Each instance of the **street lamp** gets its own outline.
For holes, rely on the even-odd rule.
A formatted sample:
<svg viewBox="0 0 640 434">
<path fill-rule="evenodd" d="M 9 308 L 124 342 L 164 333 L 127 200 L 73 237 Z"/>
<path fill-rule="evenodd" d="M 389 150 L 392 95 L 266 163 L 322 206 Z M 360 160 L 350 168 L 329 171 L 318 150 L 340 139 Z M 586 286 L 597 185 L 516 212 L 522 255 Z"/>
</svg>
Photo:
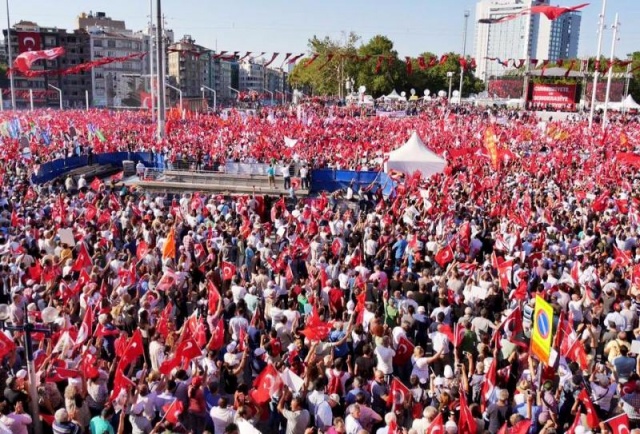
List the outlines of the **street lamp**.
<svg viewBox="0 0 640 434">
<path fill-rule="evenodd" d="M 452 87 L 452 81 L 454 74 L 454 72 L 450 71 L 448 73 L 447 71 L 447 76 L 449 79 L 449 84 L 448 97 L 448 101 L 452 100 L 451 99 Z"/>
<path fill-rule="evenodd" d="M 466 47 L 467 35 L 468 19 L 470 15 L 470 11 L 465 9 L 464 13 L 464 17 L 465 21 L 463 35 L 463 49 L 462 58 L 466 60 Z M 459 88 L 459 104 L 462 104 L 462 96 L 463 82 L 465 68 L 461 63 L 461 72 Z"/>
<path fill-rule="evenodd" d="M 7 34 L 8 64 L 10 68 L 13 61 L 12 51 L 11 36 L 11 29 L 9 9 L 9 0 L 6 0 L 7 27 Z M 14 82 L 14 74 L 9 74 L 10 84 L 11 109 L 16 111 L 15 85 Z"/>
<path fill-rule="evenodd" d="M 267 90 L 269 89 L 263 88 L 263 92 L 264 91 L 270 94 L 271 96 L 271 105 L 274 105 L 274 92 Z"/>
<path fill-rule="evenodd" d="M 46 328 L 32 322 L 25 308 L 24 317 L 27 322 L 22 325 L 9 325 L 5 323 L 9 318 L 10 307 L 6 304 L 0 304 L 0 328 L 7 331 L 24 333 L 25 348 L 27 359 L 27 370 L 29 386 L 30 406 L 30 411 L 32 416 L 33 432 L 38 433 L 43 432 L 39 415 L 39 410 L 37 386 L 37 379 L 34 361 L 32 333 L 38 333 L 51 336 L 52 332 L 51 326 L 58 316 L 57 308 L 51 307 L 47 307 L 42 312 L 42 318 Z"/>
<path fill-rule="evenodd" d="M 205 90 L 208 90 L 213 93 L 214 98 L 213 101 L 213 110 L 215 111 L 217 107 L 217 92 L 213 89 L 204 85 L 201 86 L 201 91 L 203 95 L 203 100 L 205 97 Z"/>
<path fill-rule="evenodd" d="M 167 87 L 174 90 L 178 92 L 179 96 L 179 104 L 181 113 L 182 115 L 183 109 L 183 95 L 182 91 L 178 88 L 168 83 L 165 83 L 166 87 Z"/>
<path fill-rule="evenodd" d="M 237 93 L 238 97 L 239 100 L 240 95 L 240 91 L 230 86 L 227 87 L 232 91 Z"/>
<path fill-rule="evenodd" d="M 57 91 L 59 95 L 59 105 L 61 111 L 63 108 L 62 94 L 62 90 L 59 88 L 51 84 L 48 84 L 48 86 Z"/>
</svg>

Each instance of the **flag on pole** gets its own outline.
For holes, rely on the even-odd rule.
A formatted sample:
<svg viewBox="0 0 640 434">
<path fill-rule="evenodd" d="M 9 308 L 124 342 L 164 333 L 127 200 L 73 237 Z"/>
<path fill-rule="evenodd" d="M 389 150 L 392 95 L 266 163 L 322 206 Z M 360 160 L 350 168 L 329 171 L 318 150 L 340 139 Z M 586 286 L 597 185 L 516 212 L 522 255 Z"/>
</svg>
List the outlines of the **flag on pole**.
<svg viewBox="0 0 640 434">
<path fill-rule="evenodd" d="M 544 363 L 548 365 L 551 352 L 553 317 L 553 309 L 550 304 L 545 301 L 540 295 L 536 295 L 533 330 L 531 340 L 531 352 Z"/>
</svg>

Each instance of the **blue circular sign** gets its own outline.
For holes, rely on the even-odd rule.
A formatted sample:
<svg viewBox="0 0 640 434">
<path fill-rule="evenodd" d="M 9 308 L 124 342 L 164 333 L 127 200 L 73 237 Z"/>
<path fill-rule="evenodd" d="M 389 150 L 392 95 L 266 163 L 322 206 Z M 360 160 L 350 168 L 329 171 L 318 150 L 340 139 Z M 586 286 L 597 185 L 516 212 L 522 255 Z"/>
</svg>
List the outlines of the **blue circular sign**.
<svg viewBox="0 0 640 434">
<path fill-rule="evenodd" d="M 536 318 L 536 322 L 539 334 L 543 339 L 547 339 L 551 332 L 551 322 L 549 317 L 546 312 L 541 310 L 538 314 Z"/>
</svg>

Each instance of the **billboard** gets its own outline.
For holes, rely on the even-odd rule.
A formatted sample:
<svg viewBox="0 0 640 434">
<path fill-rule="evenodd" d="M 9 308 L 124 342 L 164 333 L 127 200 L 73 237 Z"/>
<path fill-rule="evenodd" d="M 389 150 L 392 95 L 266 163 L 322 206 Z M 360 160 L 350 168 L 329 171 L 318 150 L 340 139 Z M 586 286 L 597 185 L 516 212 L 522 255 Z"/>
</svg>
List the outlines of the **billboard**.
<svg viewBox="0 0 640 434">
<path fill-rule="evenodd" d="M 545 105 L 558 106 L 572 105 L 576 103 L 576 84 L 534 84 L 532 95 L 532 103 Z"/>
<path fill-rule="evenodd" d="M 18 54 L 30 51 L 37 51 L 42 50 L 42 46 L 40 33 L 32 32 L 17 32 L 18 46 Z"/>
</svg>

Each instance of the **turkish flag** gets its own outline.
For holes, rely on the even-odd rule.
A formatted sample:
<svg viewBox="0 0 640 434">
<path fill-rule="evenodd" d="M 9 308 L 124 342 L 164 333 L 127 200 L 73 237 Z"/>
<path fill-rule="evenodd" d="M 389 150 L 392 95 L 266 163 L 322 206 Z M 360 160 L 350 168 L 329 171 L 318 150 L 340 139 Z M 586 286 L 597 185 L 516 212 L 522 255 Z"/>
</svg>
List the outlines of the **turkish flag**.
<svg viewBox="0 0 640 434">
<path fill-rule="evenodd" d="M 575 434 L 575 431 L 578 426 L 580 426 L 581 418 L 582 414 L 578 411 L 575 416 L 574 420 L 572 424 L 567 431 L 567 434 Z"/>
<path fill-rule="evenodd" d="M 116 369 L 113 388 L 112 393 L 109 400 L 112 401 L 118 397 L 122 390 L 128 390 L 133 387 L 135 387 L 135 385 L 129 378 L 125 377 L 122 370 Z"/>
<path fill-rule="evenodd" d="M 222 276 L 223 280 L 231 280 L 236 273 L 236 269 L 235 265 L 229 262 L 223 261 L 221 265 Z"/>
<path fill-rule="evenodd" d="M 635 266 L 634 265 L 632 272 L 632 280 L 631 278 L 632 284 L 633 284 L 640 288 L 640 264 Z"/>
<path fill-rule="evenodd" d="M 454 260 L 454 253 L 450 245 L 446 246 L 438 251 L 434 258 L 435 260 L 441 268 L 445 268 L 447 264 L 448 264 Z"/>
<path fill-rule="evenodd" d="M 103 211 L 98 218 L 97 224 L 100 226 L 110 222 L 111 218 L 111 214 L 109 210 L 110 209 L 104 209 Z"/>
<path fill-rule="evenodd" d="M 263 404 L 271 400 L 271 397 L 277 393 L 282 383 L 278 372 L 272 364 L 268 364 L 267 366 L 257 378 L 254 382 L 255 389 L 252 391 L 251 396 L 257 404 Z"/>
<path fill-rule="evenodd" d="M 93 316 L 93 310 L 91 306 L 87 306 L 84 318 L 79 330 L 75 341 L 75 345 L 78 346 L 82 345 L 88 338 L 92 336 Z"/>
<path fill-rule="evenodd" d="M 165 420 L 174 425 L 178 423 L 180 415 L 183 413 L 184 409 L 183 403 L 179 399 L 175 399 L 171 404 L 168 404 L 163 407 L 163 411 L 165 412 Z"/>
<path fill-rule="evenodd" d="M 458 433 L 461 434 L 476 434 L 477 430 L 477 424 L 475 419 L 468 405 L 466 395 L 464 392 L 461 392 L 459 396 L 459 410 Z"/>
<path fill-rule="evenodd" d="M 527 434 L 532 425 L 532 421 L 528 419 L 523 419 L 517 423 L 511 428 L 510 433 L 511 434 Z"/>
<path fill-rule="evenodd" d="M 496 360 L 494 357 L 486 374 L 481 393 L 481 406 L 484 411 L 487 403 L 494 393 L 496 388 L 497 378 L 497 371 Z"/>
<path fill-rule="evenodd" d="M 446 324 L 441 324 L 437 326 L 437 331 L 445 335 L 446 335 L 448 340 L 453 343 L 455 339 L 454 333 L 450 326 Z"/>
<path fill-rule="evenodd" d="M 93 181 L 90 184 L 90 188 L 95 191 L 97 192 L 103 184 L 102 184 L 101 180 L 97 177 L 95 177 Z"/>
<path fill-rule="evenodd" d="M 168 324 L 170 320 L 170 316 L 174 307 L 170 301 L 165 307 L 162 312 L 158 320 L 157 326 L 156 328 L 157 332 L 161 334 L 165 338 L 168 336 L 169 332 Z"/>
<path fill-rule="evenodd" d="M 398 378 L 394 377 L 393 378 L 390 385 L 390 392 L 388 396 L 388 404 L 393 405 L 395 404 L 398 407 L 402 407 L 403 403 L 408 401 L 411 396 L 411 392 Z"/>
<path fill-rule="evenodd" d="M 0 359 L 4 358 L 6 355 L 16 350 L 16 346 L 15 344 L 4 332 L 0 331 Z"/>
<path fill-rule="evenodd" d="M 508 291 L 511 283 L 511 277 L 513 266 L 513 261 L 509 260 L 501 263 L 498 267 L 498 272 L 500 284 L 501 288 L 506 292 Z"/>
<path fill-rule="evenodd" d="M 156 287 L 157 290 L 165 292 L 171 290 L 176 283 L 178 279 L 177 274 L 170 270 L 167 270 L 157 284 Z"/>
<path fill-rule="evenodd" d="M 631 264 L 631 259 L 628 253 L 620 249 L 616 246 L 614 245 L 614 258 L 613 267 L 611 268 L 616 268 L 618 266 L 622 267 L 626 267 Z"/>
<path fill-rule="evenodd" d="M 395 355 L 393 358 L 393 364 L 399 366 L 404 366 L 410 359 L 415 347 L 406 337 L 401 337 L 399 340 Z"/>
<path fill-rule="evenodd" d="M 341 251 L 342 251 L 342 243 L 340 239 L 339 238 L 335 238 L 332 243 L 331 246 L 331 250 L 334 256 L 338 257 L 339 256 Z"/>
<path fill-rule="evenodd" d="M 53 60 L 60 56 L 65 54 L 65 49 L 62 47 L 56 47 L 48 50 L 30 51 L 26 51 L 18 55 L 15 59 L 12 67 L 24 74 L 29 73 L 33 63 L 39 60 Z"/>
<path fill-rule="evenodd" d="M 17 32 L 18 44 L 18 54 L 21 54 L 25 52 L 38 51 L 42 50 L 41 37 L 40 33 L 34 32 Z"/>
<path fill-rule="evenodd" d="M 159 368 L 159 372 L 164 375 L 169 376 L 173 370 L 180 367 L 182 363 L 182 361 L 180 357 L 175 356 L 168 359 L 164 360 L 161 364 Z"/>
<path fill-rule="evenodd" d="M 216 313 L 220 299 L 220 294 L 217 288 L 213 282 L 209 280 L 207 285 L 208 289 L 208 309 L 209 313 Z"/>
<path fill-rule="evenodd" d="M 224 340 L 225 332 L 224 323 L 223 319 L 218 319 L 218 321 L 212 332 L 212 336 L 210 340 L 208 345 L 208 349 L 213 350 L 218 350 L 224 346 Z"/>
<path fill-rule="evenodd" d="M 111 177 L 111 181 L 115 183 L 116 183 L 122 180 L 123 178 L 123 171 L 121 171 Z"/>
<path fill-rule="evenodd" d="M 119 370 L 125 371 L 131 363 L 144 354 L 144 346 L 141 333 L 138 328 L 133 334 L 125 351 L 118 365 Z"/>
<path fill-rule="evenodd" d="M 85 207 L 85 217 L 87 221 L 93 221 L 95 218 L 97 214 L 97 208 L 92 204 L 87 204 Z"/>
<path fill-rule="evenodd" d="M 429 427 L 425 430 L 425 434 L 442 434 L 446 431 L 444 431 L 444 426 L 442 412 L 438 412 L 438 414 L 436 418 L 430 423 Z"/>
<path fill-rule="evenodd" d="M 591 400 L 586 390 L 582 389 L 578 395 L 578 399 L 583 405 L 587 414 L 586 419 L 587 425 L 592 429 L 593 429 L 599 426 L 599 421 L 594 405 Z"/>
<path fill-rule="evenodd" d="M 195 358 L 202 356 L 202 351 L 193 337 L 189 337 L 181 342 L 178 346 L 176 350 L 176 358 L 189 361 Z"/>
<path fill-rule="evenodd" d="M 92 267 L 92 260 L 84 242 L 82 242 L 79 249 L 78 256 L 72 268 L 73 271 L 79 271 L 83 269 L 88 267 L 88 268 Z"/>
<path fill-rule="evenodd" d="M 144 241 L 140 241 L 137 246 L 136 251 L 136 256 L 138 260 L 139 261 L 143 259 L 147 254 L 149 250 L 149 248 L 146 242 Z"/>
<path fill-rule="evenodd" d="M 629 434 L 629 419 L 627 413 L 622 413 L 615 417 L 609 419 L 604 422 L 609 425 L 613 434 Z"/>
</svg>

